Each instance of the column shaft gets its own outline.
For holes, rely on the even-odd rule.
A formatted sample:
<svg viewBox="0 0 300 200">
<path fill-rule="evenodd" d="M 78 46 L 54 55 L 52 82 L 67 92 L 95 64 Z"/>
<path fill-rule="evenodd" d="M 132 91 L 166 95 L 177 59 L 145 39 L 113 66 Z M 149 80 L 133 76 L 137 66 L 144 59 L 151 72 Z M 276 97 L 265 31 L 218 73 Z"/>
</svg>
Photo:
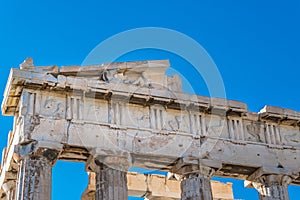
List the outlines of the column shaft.
<svg viewBox="0 0 300 200">
<path fill-rule="evenodd" d="M 284 175 L 262 175 L 258 180 L 258 181 L 253 183 L 254 187 L 258 190 L 259 194 L 259 199 L 262 200 L 289 200 L 288 189 L 288 184 L 292 181 L 291 177 Z"/>
<path fill-rule="evenodd" d="M 212 191 L 210 182 L 210 178 L 206 176 L 204 176 L 200 174 L 191 174 L 187 176 L 181 181 L 181 189 L 182 193 L 181 198 L 183 200 L 212 200 Z"/>
<path fill-rule="evenodd" d="M 278 185 L 267 186 L 263 185 L 260 190 L 259 194 L 260 200 L 289 200 L 288 189 L 286 186 Z"/>
<path fill-rule="evenodd" d="M 101 163 L 98 165 L 98 169 L 96 172 L 96 200 L 126 200 L 128 199 L 127 178 L 126 174 L 128 174 L 124 171 L 121 171 L 107 167 L 107 166 Z"/>
<path fill-rule="evenodd" d="M 31 157 L 26 157 L 20 161 L 19 172 L 18 176 L 17 189 L 16 200 L 51 200 L 51 194 L 52 172 L 52 165 L 51 161 L 42 156 L 29 156 Z"/>
</svg>

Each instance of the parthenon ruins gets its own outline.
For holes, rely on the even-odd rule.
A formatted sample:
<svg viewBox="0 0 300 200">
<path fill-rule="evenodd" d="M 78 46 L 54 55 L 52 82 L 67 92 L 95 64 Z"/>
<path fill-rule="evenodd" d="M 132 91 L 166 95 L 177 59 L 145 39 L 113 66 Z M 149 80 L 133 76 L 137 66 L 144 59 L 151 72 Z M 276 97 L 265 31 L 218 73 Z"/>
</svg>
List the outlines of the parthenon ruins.
<svg viewBox="0 0 300 200">
<path fill-rule="evenodd" d="M 17 68 L 11 69 L 2 104 L 2 115 L 14 116 L 14 126 L 9 134 L 7 146 L 3 151 L 0 173 L 0 199 L 15 200 L 51 200 L 52 168 L 57 160 L 66 160 L 86 163 L 86 170 L 89 175 L 89 184 L 81 198 L 87 200 L 125 200 L 129 195 L 146 197 L 150 199 L 173 199 L 194 200 L 233 199 L 231 185 L 210 181 L 213 176 L 234 178 L 244 180 L 245 186 L 257 189 L 260 200 L 289 200 L 287 188 L 289 184 L 300 185 L 300 113 L 293 110 L 269 106 L 264 107 L 258 114 L 248 111 L 246 103 L 224 99 L 187 94 L 182 91 L 181 79 L 178 75 L 166 76 L 165 72 L 170 65 L 168 60 L 129 62 L 118 62 L 99 65 L 83 66 L 34 66 L 32 59 L 27 59 Z M 128 171 L 132 166 L 169 172 L 170 176 L 162 177 L 155 175 L 139 175 Z M 154 184 L 143 185 L 149 176 Z M 226 188 L 229 193 L 219 194 L 222 189 Z M 141 184 L 131 184 L 138 181 Z"/>
</svg>

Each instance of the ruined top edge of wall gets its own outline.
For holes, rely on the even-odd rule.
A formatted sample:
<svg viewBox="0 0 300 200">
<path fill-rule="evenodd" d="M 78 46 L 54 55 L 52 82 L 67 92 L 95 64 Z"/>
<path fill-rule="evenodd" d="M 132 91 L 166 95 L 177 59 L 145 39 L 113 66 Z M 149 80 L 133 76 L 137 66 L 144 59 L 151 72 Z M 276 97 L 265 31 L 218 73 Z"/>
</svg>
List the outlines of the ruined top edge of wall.
<svg viewBox="0 0 300 200">
<path fill-rule="evenodd" d="M 142 61 L 120 62 L 116 62 L 100 64 L 82 66 L 78 65 L 63 66 L 59 67 L 57 65 L 49 66 L 34 66 L 33 59 L 28 57 L 24 62 L 20 64 L 20 69 L 38 73 L 45 72 L 55 75 L 61 74 L 59 75 L 73 76 L 71 75 L 80 76 L 94 76 L 105 71 L 111 71 L 115 73 L 145 73 L 142 75 L 152 74 L 150 75 L 157 74 L 164 75 L 166 70 L 169 68 L 170 64 L 169 60 L 154 60 Z"/>
<path fill-rule="evenodd" d="M 63 89 L 69 88 L 79 90 L 84 90 L 90 87 L 100 87 L 106 90 L 131 90 L 135 93 L 137 90 L 131 88 L 139 88 L 137 93 L 142 96 L 146 94 L 162 101 L 172 101 L 175 103 L 201 107 L 203 109 L 226 113 L 233 112 L 243 115 L 247 114 L 248 118 L 255 120 L 261 119 L 282 120 L 289 120 L 300 121 L 300 112 L 289 109 L 271 106 L 265 106 L 258 114 L 248 111 L 247 104 L 237 101 L 218 98 L 212 98 L 196 95 L 190 95 L 182 92 L 182 85 L 180 77 L 176 75 L 169 77 L 165 75 L 166 70 L 169 68 L 170 64 L 169 60 L 153 60 L 147 61 L 119 62 L 107 63 L 99 65 L 79 66 L 34 66 L 33 58 L 27 58 L 24 62 L 20 64 L 20 69 L 12 69 L 6 88 L 2 105 L 2 112 L 6 115 L 13 115 L 12 110 L 8 108 L 14 106 L 12 102 L 18 102 L 17 98 L 20 93 L 20 87 L 26 87 L 26 84 L 39 85 L 50 85 L 52 89 L 58 88 Z M 143 95 L 143 90 L 146 91 Z"/>
</svg>

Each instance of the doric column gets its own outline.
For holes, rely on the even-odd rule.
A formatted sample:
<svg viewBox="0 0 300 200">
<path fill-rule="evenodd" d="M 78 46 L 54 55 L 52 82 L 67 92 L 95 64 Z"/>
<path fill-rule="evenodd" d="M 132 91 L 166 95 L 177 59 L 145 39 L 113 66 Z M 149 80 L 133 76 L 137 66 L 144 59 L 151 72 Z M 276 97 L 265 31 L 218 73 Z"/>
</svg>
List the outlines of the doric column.
<svg viewBox="0 0 300 200">
<path fill-rule="evenodd" d="M 14 200 L 15 198 L 15 192 L 16 186 L 16 182 L 12 180 L 5 182 L 2 186 L 2 188 L 6 195 L 6 199 L 9 200 Z"/>
<path fill-rule="evenodd" d="M 52 175 L 52 166 L 57 157 L 58 151 L 42 148 L 31 150 L 34 149 L 34 145 L 30 144 L 25 146 L 20 147 L 21 149 L 20 153 L 27 153 L 25 154 L 20 154 L 19 164 L 19 168 L 17 186 L 16 200 L 51 200 Z"/>
<path fill-rule="evenodd" d="M 96 171 L 96 200 L 103 200 L 101 199 L 113 200 L 117 199 L 124 200 L 128 198 L 127 184 L 127 180 L 126 173 L 127 172 L 114 169 L 102 163 L 98 163 L 98 168 Z"/>
<path fill-rule="evenodd" d="M 215 169 L 221 169 L 222 163 L 217 161 L 205 159 L 198 159 L 194 157 L 188 156 L 190 157 L 184 157 L 178 160 L 173 168 L 173 172 L 181 176 L 181 200 L 213 200 L 211 182 L 211 178 L 215 172 Z"/>
<path fill-rule="evenodd" d="M 184 200 L 213 200 L 212 193 L 211 185 L 210 181 L 212 176 L 214 172 L 214 169 L 204 166 L 191 165 L 189 166 L 185 166 L 181 169 L 182 173 L 181 190 L 181 199 Z"/>
<path fill-rule="evenodd" d="M 120 153 L 122 154 L 110 155 L 95 155 L 90 158 L 87 164 L 87 170 L 92 170 L 96 175 L 96 181 L 95 200 L 128 200 L 127 178 L 126 174 L 130 167 L 131 163 L 131 158 L 129 153 Z"/>
<path fill-rule="evenodd" d="M 288 185 L 292 180 L 293 179 L 289 176 L 283 175 L 263 175 L 255 182 L 252 183 L 254 187 L 258 190 L 260 200 L 289 200 L 288 189 Z"/>
</svg>

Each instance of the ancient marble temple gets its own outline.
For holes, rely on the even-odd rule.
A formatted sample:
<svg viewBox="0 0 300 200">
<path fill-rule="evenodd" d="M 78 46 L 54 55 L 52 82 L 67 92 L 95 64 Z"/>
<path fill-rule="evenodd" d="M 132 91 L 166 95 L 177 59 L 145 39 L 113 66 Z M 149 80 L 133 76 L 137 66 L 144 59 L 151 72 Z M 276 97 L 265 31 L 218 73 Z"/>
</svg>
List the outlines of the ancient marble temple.
<svg viewBox="0 0 300 200">
<path fill-rule="evenodd" d="M 231 185 L 211 181 L 212 176 L 227 177 L 245 180 L 245 187 L 253 187 L 258 190 L 260 200 L 289 200 L 287 188 L 289 184 L 300 185 L 300 130 L 300 113 L 289 109 L 267 106 L 258 113 L 249 112 L 246 104 L 236 101 L 185 94 L 182 90 L 180 77 L 176 75 L 169 77 L 164 74 L 170 63 L 165 60 L 154 61 L 126 62 L 87 66 L 33 66 L 33 60 L 29 58 L 17 68 L 11 69 L 4 95 L 2 106 L 2 115 L 14 116 L 14 125 L 8 136 L 7 146 L 3 151 L 0 173 L 0 199 L 17 200 L 51 200 L 52 168 L 58 159 L 86 163 L 86 170 L 89 175 L 89 184 L 81 199 L 112 200 L 125 200 L 129 195 L 146 197 L 150 199 L 173 199 L 194 200 L 233 199 Z M 169 172 L 167 177 L 129 173 L 130 167 L 139 167 Z"/>
</svg>

